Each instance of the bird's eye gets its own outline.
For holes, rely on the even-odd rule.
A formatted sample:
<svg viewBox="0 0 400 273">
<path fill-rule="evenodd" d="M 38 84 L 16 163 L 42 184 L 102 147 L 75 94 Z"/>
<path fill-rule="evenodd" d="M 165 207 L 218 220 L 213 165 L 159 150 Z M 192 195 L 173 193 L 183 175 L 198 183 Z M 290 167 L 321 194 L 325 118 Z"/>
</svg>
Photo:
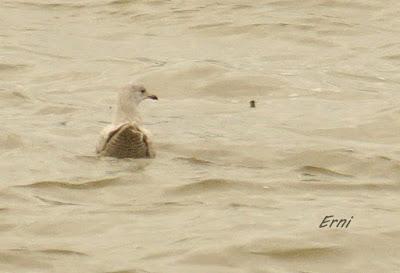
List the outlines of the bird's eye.
<svg viewBox="0 0 400 273">
<path fill-rule="evenodd" d="M 141 93 L 144 94 L 145 92 L 144 88 L 143 90 L 142 88 Z"/>
</svg>

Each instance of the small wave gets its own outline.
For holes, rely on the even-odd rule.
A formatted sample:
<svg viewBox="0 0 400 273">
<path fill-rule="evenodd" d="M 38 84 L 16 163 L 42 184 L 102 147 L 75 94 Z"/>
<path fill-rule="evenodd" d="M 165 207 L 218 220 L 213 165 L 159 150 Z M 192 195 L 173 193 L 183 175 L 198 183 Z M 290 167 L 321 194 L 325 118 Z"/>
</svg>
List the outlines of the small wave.
<svg viewBox="0 0 400 273">
<path fill-rule="evenodd" d="M 201 159 L 194 157 L 177 157 L 175 159 L 187 162 L 191 164 L 200 165 L 211 165 L 212 163 L 212 162 L 207 160 Z"/>
<path fill-rule="evenodd" d="M 2 266 L 7 265 L 11 265 L 20 264 L 24 265 L 24 267 L 28 268 L 32 272 L 37 272 L 37 269 L 46 269 L 50 267 L 51 267 L 49 263 L 48 262 L 43 260 L 39 261 L 37 257 L 32 257 L 29 255 L 23 255 L 22 254 L 17 252 L 24 252 L 22 251 L 28 252 L 25 254 L 29 254 L 30 251 L 25 250 L 21 249 L 16 249 L 14 250 L 0 251 L 0 260 L 2 264 Z"/>
<path fill-rule="evenodd" d="M 331 170 L 326 168 L 314 166 L 309 166 L 304 166 L 298 169 L 300 170 L 297 171 L 302 172 L 303 175 L 311 175 L 309 176 L 316 175 L 323 175 L 337 177 L 345 177 L 349 178 L 354 176 L 346 174 L 345 174 L 334 171 Z"/>
<path fill-rule="evenodd" d="M 382 57 L 383 59 L 395 61 L 400 61 L 400 54 L 394 54 L 392 55 L 387 55 Z"/>
<path fill-rule="evenodd" d="M 107 273 L 151 273 L 151 272 L 140 269 L 126 269 L 126 270 L 110 271 L 104 272 Z"/>
<path fill-rule="evenodd" d="M 258 96 L 272 92 L 269 90 L 281 90 L 286 83 L 279 78 L 259 73 L 244 72 L 240 74 L 233 71 L 231 66 L 227 65 L 222 62 L 217 62 L 209 59 L 205 61 L 192 63 L 181 63 L 173 65 L 166 65 L 161 69 L 151 73 L 141 76 L 141 81 L 146 82 L 152 82 L 152 89 L 162 89 L 166 96 L 176 96 L 211 97 L 229 97 Z M 173 86 L 170 82 L 174 82 Z"/>
<path fill-rule="evenodd" d="M 143 63 L 156 65 L 157 66 L 163 66 L 168 63 L 167 62 L 160 60 L 144 57 L 138 57 L 134 59 L 137 60 Z"/>
<path fill-rule="evenodd" d="M 192 13 L 197 12 L 200 10 L 198 9 L 178 9 L 180 10 L 175 10 L 171 12 L 175 14 L 179 14 Z"/>
<path fill-rule="evenodd" d="M 66 60 L 71 60 L 74 58 L 70 56 L 59 55 L 53 54 L 47 52 L 41 51 L 33 50 L 29 48 L 21 46 L 12 46 L 14 47 L 9 47 L 10 49 L 17 50 L 30 53 L 37 55 L 42 56 L 59 59 Z M 6 48 L 8 47 L 3 47 Z"/>
<path fill-rule="evenodd" d="M 46 253 L 47 254 L 63 255 L 66 256 L 64 255 L 72 256 L 70 255 L 77 256 L 89 256 L 88 254 L 81 252 L 69 250 L 61 249 L 46 249 L 42 250 L 38 250 L 38 252 Z"/>
<path fill-rule="evenodd" d="M 79 9 L 87 7 L 87 5 L 82 4 L 62 3 L 46 3 L 28 2 L 20 2 L 19 4 L 32 7 L 43 9 L 55 9 L 64 10 Z"/>
<path fill-rule="evenodd" d="M 137 60 L 136 59 L 132 60 L 133 59 L 116 58 L 98 58 L 100 59 L 96 59 L 92 60 L 95 62 L 106 63 L 112 63 L 129 64 L 136 64 L 137 62 Z"/>
<path fill-rule="evenodd" d="M 306 242 L 299 240 L 291 240 L 283 238 L 276 238 L 271 240 L 263 239 L 258 239 L 237 247 L 239 251 L 255 255 L 267 256 L 280 259 L 324 259 L 333 256 L 337 257 L 338 255 L 343 254 L 343 250 L 341 246 L 337 245 L 328 244 L 317 242 Z"/>
<path fill-rule="evenodd" d="M 220 23 L 204 24 L 202 24 L 190 27 L 190 29 L 200 29 L 213 28 L 223 26 L 229 25 L 232 23 L 228 22 L 222 22 Z"/>
<path fill-rule="evenodd" d="M 268 206 L 262 206 L 250 204 L 244 203 L 232 202 L 227 205 L 228 207 L 237 209 L 240 208 L 260 209 L 263 210 L 277 210 L 281 209 L 280 207 Z"/>
<path fill-rule="evenodd" d="M 110 2 L 109 1 L 109 5 L 118 5 L 129 4 L 133 2 L 130 0 L 114 0 Z"/>
<path fill-rule="evenodd" d="M 175 250 L 167 249 L 169 250 L 159 251 L 152 253 L 141 258 L 144 260 L 157 260 L 159 259 L 171 257 L 182 254 L 184 254 L 188 251 L 185 249 Z"/>
<path fill-rule="evenodd" d="M 336 76 L 342 78 L 346 78 L 351 80 L 369 82 L 373 83 L 378 82 L 384 82 L 384 80 L 378 77 L 371 75 L 365 75 L 354 73 L 338 71 L 334 71 L 329 73 L 334 76 Z"/>
<path fill-rule="evenodd" d="M 288 39 L 292 40 L 301 44 L 312 46 L 316 46 L 327 47 L 331 48 L 332 47 L 336 47 L 339 45 L 333 42 L 329 41 L 328 41 L 325 39 L 312 38 L 308 37 L 303 37 L 295 36 L 291 35 L 293 36 L 287 36 Z"/>
<path fill-rule="evenodd" d="M 348 10 L 352 9 L 357 10 L 373 10 L 377 8 L 376 6 L 371 5 L 363 3 L 358 3 L 354 1 L 349 2 L 337 1 L 321 1 L 323 2 L 319 2 L 316 6 L 318 6 L 324 8 L 328 7 L 329 8 L 340 8 Z"/>
<path fill-rule="evenodd" d="M 173 207 L 185 207 L 189 206 L 194 205 L 198 206 L 203 204 L 203 202 L 197 201 L 188 201 L 184 202 L 170 201 L 166 201 L 162 202 L 157 202 L 153 204 L 158 208 Z"/>
<path fill-rule="evenodd" d="M 382 182 L 374 183 L 362 183 L 364 184 L 346 183 L 340 184 L 336 182 L 335 183 L 331 182 L 322 181 L 318 180 L 313 183 L 307 183 L 306 181 L 299 183 L 295 184 L 291 184 L 291 188 L 300 188 L 306 190 L 320 190 L 335 191 L 333 190 L 341 191 L 345 190 L 346 191 L 354 191 L 358 192 L 362 190 L 371 191 L 382 191 L 382 190 L 394 192 L 400 190 L 400 185 L 396 184 L 383 184 Z"/>
<path fill-rule="evenodd" d="M 381 233 L 386 236 L 391 237 L 394 239 L 396 239 L 400 237 L 400 230 L 389 230 L 391 231 L 386 231 Z"/>
<path fill-rule="evenodd" d="M 50 106 L 46 107 L 45 107 L 39 110 L 34 114 L 38 115 L 61 114 L 66 114 L 74 112 L 78 110 L 77 108 L 69 107 Z"/>
<path fill-rule="evenodd" d="M 62 205 L 66 206 L 77 205 L 79 204 L 70 203 L 54 200 L 49 199 L 38 196 L 35 196 L 36 198 L 45 203 L 52 205 L 56 205 L 58 206 Z"/>
<path fill-rule="evenodd" d="M 197 265 L 212 265 L 221 267 L 234 268 L 236 264 L 237 266 L 237 261 L 235 261 L 235 257 L 229 256 L 225 253 L 230 251 L 222 250 L 220 252 L 212 251 L 207 251 L 207 253 L 201 252 L 197 252 L 193 254 L 189 254 L 189 255 L 180 260 L 181 263 Z"/>
<path fill-rule="evenodd" d="M 48 189 L 57 188 L 70 189 L 77 190 L 96 189 L 108 187 L 113 186 L 115 186 L 115 182 L 119 181 L 119 178 L 107 178 L 109 179 L 104 179 L 92 181 L 76 184 L 72 184 L 68 182 L 52 181 L 45 181 L 32 183 L 32 184 L 14 186 L 17 187 L 22 187 L 40 189 Z"/>
<path fill-rule="evenodd" d="M 16 227 L 16 225 L 10 224 L 0 224 L 0 231 L 2 232 L 11 231 L 15 229 Z"/>
<path fill-rule="evenodd" d="M 246 9 L 253 8 L 253 6 L 245 4 L 237 4 L 232 7 L 233 10 L 237 10 Z"/>
<path fill-rule="evenodd" d="M 9 249 L 7 250 L 13 253 L 17 252 L 18 253 L 28 254 L 33 253 L 42 253 L 52 255 L 72 256 L 89 256 L 88 254 L 81 252 L 72 250 L 60 249 L 37 249 L 19 248 L 15 248 L 13 249 Z"/>
<path fill-rule="evenodd" d="M 2 102 L 2 107 L 5 108 L 13 108 L 25 104 L 29 103 L 33 100 L 31 98 L 22 92 L 18 91 L 12 91 L 8 88 L 6 89 L 0 88 L 0 102 Z"/>
<path fill-rule="evenodd" d="M 19 91 L 13 91 L 9 90 L 14 88 L 13 87 L 7 88 L 3 88 L 5 87 L 1 88 L 0 89 L 0 97 L 2 100 L 6 99 L 10 99 L 27 100 L 31 98 Z"/>
<path fill-rule="evenodd" d="M 10 150 L 19 148 L 24 147 L 24 143 L 21 136 L 11 133 L 3 136 L 0 136 L 0 145 L 1 149 L 3 149 Z"/>
<path fill-rule="evenodd" d="M 248 190 L 250 189 L 262 191 L 267 190 L 262 185 L 258 185 L 254 183 L 242 181 L 238 181 L 225 179 L 208 179 L 188 184 L 182 186 L 178 186 L 171 189 L 167 190 L 167 192 L 175 194 L 193 194 L 205 192 L 216 191 L 223 191 L 233 189 L 239 189 Z"/>
<path fill-rule="evenodd" d="M 269 256 L 277 258 L 314 258 L 322 256 L 326 256 L 334 254 L 338 251 L 337 247 L 327 247 L 321 246 L 319 247 L 300 247 L 284 248 L 284 247 L 273 249 L 269 249 L 267 248 L 263 250 L 262 249 L 258 250 L 250 250 L 249 253 L 257 255 L 262 255 Z"/>
<path fill-rule="evenodd" d="M 24 69 L 29 67 L 29 65 L 23 64 L 8 64 L 0 63 L 0 72 L 7 71 L 12 71 Z"/>
</svg>

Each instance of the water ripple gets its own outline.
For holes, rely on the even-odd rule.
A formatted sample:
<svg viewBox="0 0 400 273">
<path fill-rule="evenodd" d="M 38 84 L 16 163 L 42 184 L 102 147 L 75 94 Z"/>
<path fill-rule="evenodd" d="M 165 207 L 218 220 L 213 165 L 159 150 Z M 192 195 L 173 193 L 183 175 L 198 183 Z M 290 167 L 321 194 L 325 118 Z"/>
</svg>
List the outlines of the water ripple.
<svg viewBox="0 0 400 273">
<path fill-rule="evenodd" d="M 14 187 L 17 187 L 29 188 L 38 189 L 54 189 L 59 188 L 77 190 L 99 189 L 102 188 L 115 186 L 117 184 L 115 183 L 119 181 L 119 178 L 106 178 L 108 179 L 103 179 L 85 182 L 77 184 L 72 184 L 68 182 L 54 181 L 45 181 L 37 182 L 25 185 L 20 185 Z"/>
</svg>

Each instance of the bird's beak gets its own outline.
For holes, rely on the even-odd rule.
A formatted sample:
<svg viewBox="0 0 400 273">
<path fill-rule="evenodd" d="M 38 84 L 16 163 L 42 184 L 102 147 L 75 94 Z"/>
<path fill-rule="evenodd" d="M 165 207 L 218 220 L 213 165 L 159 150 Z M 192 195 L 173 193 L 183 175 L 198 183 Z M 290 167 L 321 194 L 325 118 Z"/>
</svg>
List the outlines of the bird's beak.
<svg viewBox="0 0 400 273">
<path fill-rule="evenodd" d="M 153 100 L 158 100 L 158 97 L 155 95 L 150 95 L 146 97 Z"/>
</svg>

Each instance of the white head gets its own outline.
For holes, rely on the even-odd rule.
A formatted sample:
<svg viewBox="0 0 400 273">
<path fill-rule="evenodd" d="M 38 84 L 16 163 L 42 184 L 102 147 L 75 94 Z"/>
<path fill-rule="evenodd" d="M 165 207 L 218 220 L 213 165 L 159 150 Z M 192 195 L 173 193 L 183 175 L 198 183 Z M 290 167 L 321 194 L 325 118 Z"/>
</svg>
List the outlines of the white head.
<svg viewBox="0 0 400 273">
<path fill-rule="evenodd" d="M 157 96 L 149 94 L 144 86 L 140 84 L 129 84 L 122 89 L 119 94 L 117 110 L 115 120 L 116 123 L 124 122 L 129 121 L 140 121 L 139 113 L 137 111 L 137 107 L 143 100 L 147 99 L 158 100 Z"/>
<path fill-rule="evenodd" d="M 135 106 L 139 105 L 143 100 L 147 99 L 158 100 L 157 96 L 149 94 L 144 86 L 140 84 L 129 84 L 121 90 L 119 97 L 120 98 L 120 102 L 124 104 L 132 104 Z"/>
</svg>

